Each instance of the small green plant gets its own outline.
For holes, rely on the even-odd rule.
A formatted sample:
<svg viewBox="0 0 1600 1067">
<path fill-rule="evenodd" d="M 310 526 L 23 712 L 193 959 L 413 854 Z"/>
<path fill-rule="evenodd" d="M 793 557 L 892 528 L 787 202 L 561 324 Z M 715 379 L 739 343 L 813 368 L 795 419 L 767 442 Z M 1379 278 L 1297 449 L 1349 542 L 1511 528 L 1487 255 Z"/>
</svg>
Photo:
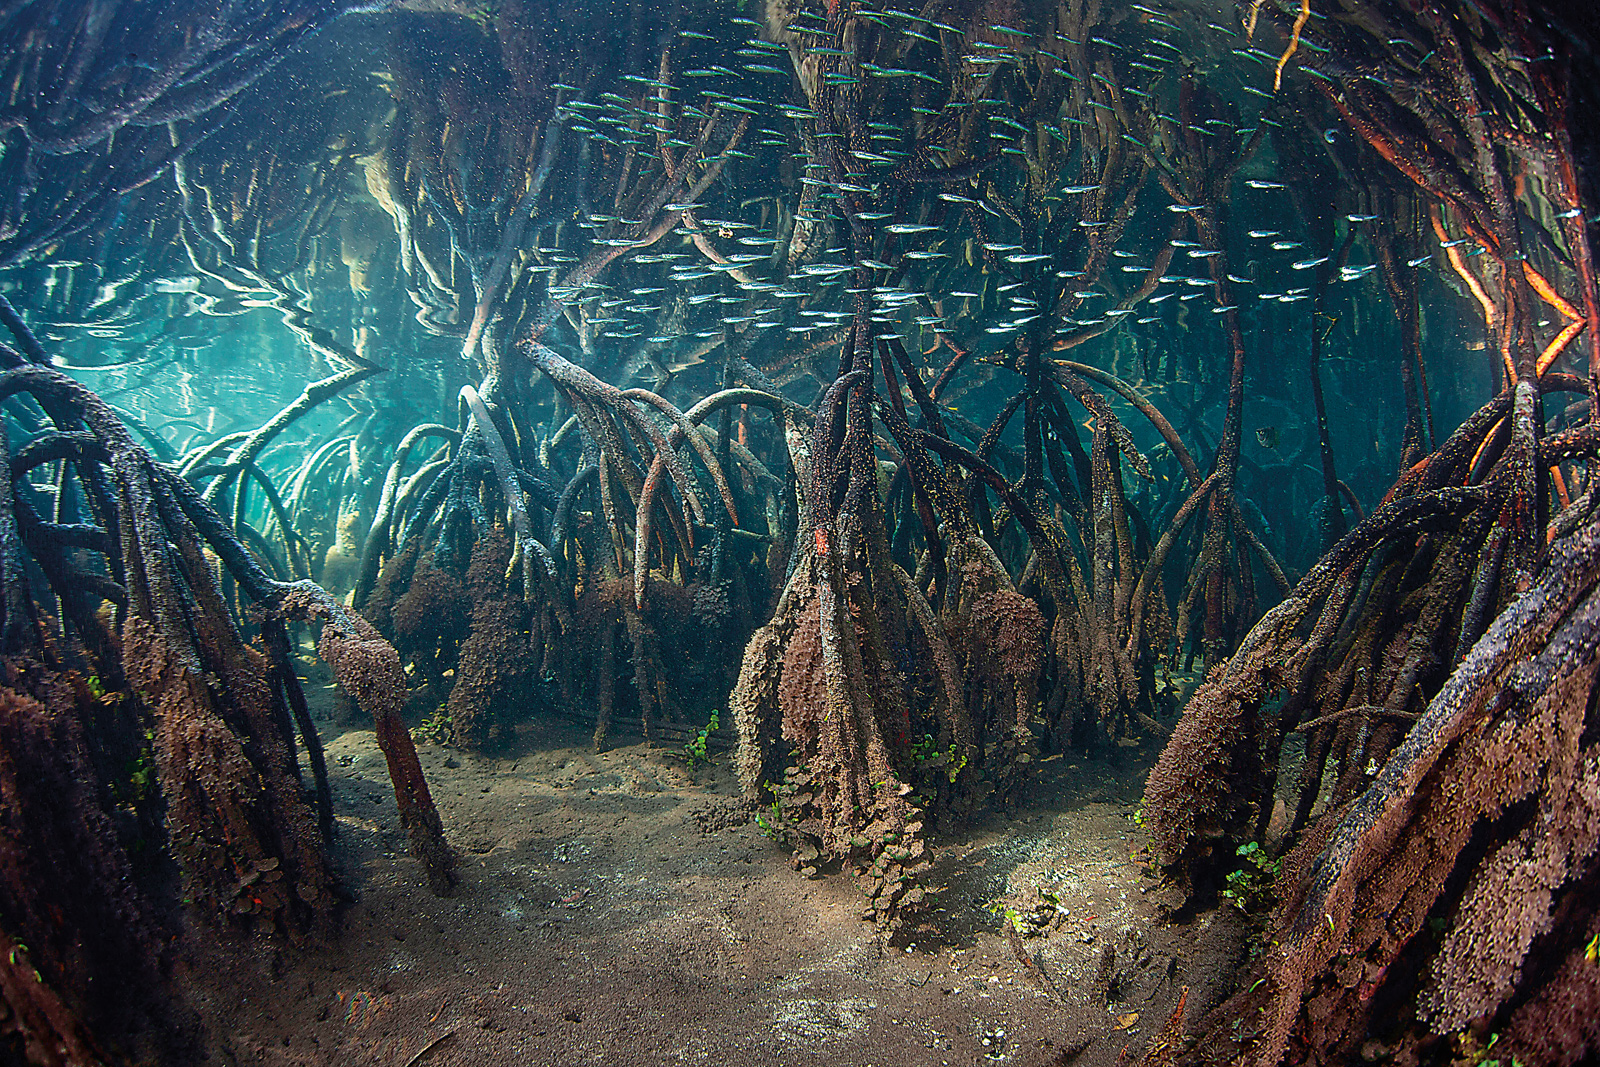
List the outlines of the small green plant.
<svg viewBox="0 0 1600 1067">
<path fill-rule="evenodd" d="M 773 799 L 767 811 L 758 811 L 755 816 L 755 821 L 758 827 L 765 836 L 781 843 L 785 838 L 783 829 L 784 815 L 780 800 Z"/>
<path fill-rule="evenodd" d="M 146 747 L 135 761 L 130 774 L 130 784 L 136 799 L 143 800 L 148 796 L 154 783 L 154 766 L 151 750 Z"/>
<path fill-rule="evenodd" d="M 772 797 L 770 804 L 755 814 L 755 822 L 763 834 L 774 841 L 787 847 L 796 842 L 799 817 L 806 801 L 810 799 L 809 794 L 802 794 L 797 783 L 795 769 L 791 767 L 786 774 L 786 780 L 782 783 L 764 782 L 763 787 Z"/>
<path fill-rule="evenodd" d="M 1490 1054 L 1501 1036 L 1497 1033 L 1491 1033 L 1486 1043 L 1479 1045 L 1477 1040 L 1469 1031 L 1457 1035 L 1458 1048 L 1472 1067 L 1523 1067 L 1520 1058 L 1513 1056 L 1508 1060 Z"/>
<path fill-rule="evenodd" d="M 126 784 L 114 786 L 118 801 L 133 805 L 141 804 L 151 796 L 156 788 L 156 771 L 153 752 L 154 731 L 147 729 L 144 733 L 144 742 L 138 753 L 125 766 Z"/>
<path fill-rule="evenodd" d="M 945 771 L 949 781 L 953 784 L 961 772 L 966 766 L 968 761 L 966 754 L 958 752 L 956 744 L 952 743 L 949 747 L 946 757 Z"/>
<path fill-rule="evenodd" d="M 1244 861 L 1242 866 L 1228 875 L 1221 896 L 1245 912 L 1261 911 L 1273 903 L 1272 881 L 1278 873 L 1280 861 L 1269 856 L 1259 842 L 1252 841 L 1240 846 L 1235 854 Z"/>
<path fill-rule="evenodd" d="M 1064 906 L 1056 884 L 1039 883 L 1030 888 L 989 901 L 985 906 L 988 911 L 1004 920 L 1015 931 L 1025 937 L 1039 936 L 1056 927 L 1069 915 L 1069 910 Z"/>
<path fill-rule="evenodd" d="M 719 728 L 719 712 L 713 709 L 706 727 L 699 730 L 697 736 L 684 745 L 684 752 L 689 762 L 689 769 L 692 771 L 702 764 L 711 765 L 714 761 L 706 749 L 709 736 Z"/>
<path fill-rule="evenodd" d="M 922 767 L 943 767 L 949 781 L 953 784 L 967 764 L 967 756 L 961 752 L 957 743 L 951 742 L 945 750 L 940 749 L 933 735 L 925 733 L 920 740 L 914 741 L 911 746 L 912 758 Z"/>
<path fill-rule="evenodd" d="M 412 741 L 444 745 L 453 742 L 453 721 L 446 706 L 440 706 L 419 726 L 411 730 Z"/>
<path fill-rule="evenodd" d="M 996 900 L 988 903 L 985 908 L 992 913 L 1000 917 L 1014 929 L 1018 934 L 1027 934 L 1035 932 L 1021 912 L 1014 907 L 1001 900 Z"/>
</svg>

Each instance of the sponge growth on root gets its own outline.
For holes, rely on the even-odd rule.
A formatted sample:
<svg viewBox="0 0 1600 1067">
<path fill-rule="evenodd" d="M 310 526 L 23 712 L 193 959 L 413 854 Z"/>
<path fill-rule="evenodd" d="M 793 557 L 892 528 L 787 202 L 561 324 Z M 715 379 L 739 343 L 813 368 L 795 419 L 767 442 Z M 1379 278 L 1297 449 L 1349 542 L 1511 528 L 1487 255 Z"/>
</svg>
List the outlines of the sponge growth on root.
<svg viewBox="0 0 1600 1067">
<path fill-rule="evenodd" d="M 109 815 L 100 793 L 84 727 L 95 711 L 96 696 L 76 673 L 58 671 L 30 658 L 5 660 L 3 668 L 12 685 L 0 690 L 0 795 L 8 812 L 0 839 L 0 998 L 11 1011 L 0 1022 L 0 1060 L 64 1065 L 106 1062 L 110 1055 L 181 1055 L 189 1035 L 159 994 L 170 935 L 163 911 L 149 893 L 152 872 L 136 870 L 128 852 L 130 834 Z"/>
<path fill-rule="evenodd" d="M 1495 1053 L 1504 1063 L 1577 1064 L 1600 1052 L 1600 973 L 1592 948 L 1600 931 L 1600 610 L 1600 523 L 1557 543 L 1537 582 L 1509 606 L 1459 665 L 1364 793 L 1324 814 L 1285 861 L 1278 905 L 1264 936 L 1271 947 L 1242 982 L 1243 990 L 1201 1023 L 1200 1062 L 1344 1064 L 1364 1051 L 1413 1061 L 1496 1040 Z"/>
<path fill-rule="evenodd" d="M 298 940 L 330 934 L 334 927 L 334 878 L 323 847 L 331 811 L 320 747 L 286 649 L 285 622 L 314 620 L 324 624 L 319 647 L 342 685 L 373 717 L 394 779 L 402 816 L 433 889 L 448 890 L 454 866 L 409 737 L 398 721 L 407 686 L 396 653 L 372 628 L 311 582 L 274 582 L 196 489 L 134 441 L 120 419 L 96 394 L 51 367 L 31 364 L 0 344 L 0 397 L 30 395 L 55 423 L 16 457 L 19 471 L 52 456 L 64 459 L 88 523 L 71 526 L 44 522 L 12 476 L 12 456 L 0 438 L 0 607 L 0 646 L 9 670 L 0 691 L 0 751 L 11 763 L 8 809 L 19 813 L 0 848 L 0 933 L 15 947 L 0 978 L 9 1021 L 36 1029 L 39 1046 L 22 1050 L 36 1062 L 98 1062 L 102 1046 L 114 1060 L 180 1034 L 159 969 L 165 930 L 180 893 L 202 921 Z M 221 578 L 255 606 L 268 654 L 247 645 L 218 585 Z M 294 746 L 296 725 L 307 743 L 320 813 L 307 802 Z M 35 605 L 30 569 L 35 564 L 60 606 L 60 618 L 47 617 Z M 132 880 L 124 834 L 137 831 L 152 845 Z M 118 763 L 134 753 L 149 766 L 123 773 Z M 37 969 L 36 988 L 21 982 L 23 959 Z"/>
<path fill-rule="evenodd" d="M 446 896 L 457 882 L 454 854 L 444 838 L 442 824 L 430 793 L 413 742 L 401 718 L 407 691 L 405 674 L 396 651 L 367 620 L 343 607 L 311 583 L 298 583 L 283 600 L 279 609 L 286 618 L 319 619 L 325 624 L 317 648 L 343 688 L 372 716 L 380 750 L 384 753 L 402 823 L 407 832 L 412 854 L 420 863 L 432 891 Z"/>
<path fill-rule="evenodd" d="M 985 562 L 986 555 L 952 550 L 950 572 L 962 577 L 937 614 L 916 582 L 888 558 L 873 552 L 871 540 L 817 536 L 798 564 L 773 619 L 750 640 L 732 703 L 740 738 L 738 770 L 748 800 L 770 807 L 766 830 L 793 849 L 796 868 L 810 872 L 833 862 L 855 871 L 866 899 L 865 916 L 894 924 L 915 915 L 928 900 L 917 879 L 930 865 L 924 826 L 958 823 L 986 800 L 1004 802 L 1033 753 L 1031 729 L 1048 628 L 1036 604 L 1016 593 L 1004 571 Z"/>
<path fill-rule="evenodd" d="M 506 729 L 530 688 L 538 667 L 531 647 L 520 586 L 504 579 L 511 554 L 510 540 L 502 528 L 493 527 L 474 542 L 464 585 L 471 605 L 469 628 L 460 646 L 454 683 L 449 694 L 448 707 L 455 742 L 466 749 L 481 750 L 498 731 Z"/>
</svg>

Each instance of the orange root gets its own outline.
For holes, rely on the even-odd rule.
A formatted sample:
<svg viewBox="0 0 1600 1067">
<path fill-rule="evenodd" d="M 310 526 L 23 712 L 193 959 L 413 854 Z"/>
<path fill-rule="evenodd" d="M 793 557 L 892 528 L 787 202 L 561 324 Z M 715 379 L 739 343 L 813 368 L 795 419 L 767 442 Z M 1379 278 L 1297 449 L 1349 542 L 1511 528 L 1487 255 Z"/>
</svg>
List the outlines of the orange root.
<svg viewBox="0 0 1600 1067">
<path fill-rule="evenodd" d="M 1289 60 L 1297 50 L 1301 33 L 1311 14 L 1310 0 L 1302 0 L 1301 10 L 1293 25 L 1290 42 L 1286 50 L 1280 58 L 1275 71 L 1274 93 L 1281 87 L 1283 72 Z M 1254 10 L 1252 16 L 1252 25 L 1254 20 Z"/>
<path fill-rule="evenodd" d="M 1524 259 L 1523 270 L 1525 277 L 1538 294 L 1567 318 L 1582 318 L 1580 314 L 1574 307 L 1558 294 L 1545 278 Z"/>
<path fill-rule="evenodd" d="M 1570 322 L 1550 343 L 1543 351 L 1537 360 L 1536 367 L 1537 373 L 1542 375 L 1568 345 L 1587 325 L 1584 319 L 1578 318 Z"/>
<path fill-rule="evenodd" d="M 1245 33 L 1247 41 L 1252 40 L 1259 13 L 1263 0 L 1253 0 L 1245 26 Z"/>
<path fill-rule="evenodd" d="M 1468 268 L 1457 247 L 1450 245 L 1437 205 L 1430 207 L 1430 217 L 1434 230 L 1442 245 L 1454 270 L 1471 292 L 1482 308 L 1487 330 L 1492 334 L 1499 320 L 1498 310 L 1478 279 Z M 1510 381 L 1516 382 L 1517 376 L 1514 365 L 1508 353 L 1502 353 Z"/>
</svg>

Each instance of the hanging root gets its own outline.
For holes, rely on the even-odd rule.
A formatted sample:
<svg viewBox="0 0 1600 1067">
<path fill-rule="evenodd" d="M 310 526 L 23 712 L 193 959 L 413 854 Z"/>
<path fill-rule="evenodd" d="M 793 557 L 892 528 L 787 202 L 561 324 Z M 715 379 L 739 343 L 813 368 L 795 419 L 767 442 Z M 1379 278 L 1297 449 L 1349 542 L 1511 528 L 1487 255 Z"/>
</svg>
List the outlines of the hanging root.
<svg viewBox="0 0 1600 1067">
<path fill-rule="evenodd" d="M 454 683 L 447 703 L 455 742 L 470 751 L 485 748 L 498 730 L 509 728 L 511 715 L 527 704 L 537 665 L 526 634 L 525 613 L 520 584 L 514 586 L 504 578 L 512 550 L 504 530 L 495 526 L 475 541 L 465 583 L 471 604 L 468 636 L 461 643 Z"/>
<path fill-rule="evenodd" d="M 337 681 L 372 718 L 380 750 L 384 753 L 403 828 L 407 831 L 411 852 L 423 868 L 428 885 L 436 894 L 447 895 L 457 882 L 454 854 L 444 839 L 442 825 L 421 768 L 412 739 L 401 718 L 408 686 L 397 652 L 364 618 L 348 610 L 309 581 L 291 585 L 276 609 L 286 619 L 323 621 L 318 647 L 319 653 L 332 669 Z"/>
<path fill-rule="evenodd" d="M 1288 62 L 1298 48 L 1301 33 L 1311 15 L 1310 0 L 1302 0 L 1300 11 L 1293 25 L 1290 40 L 1285 51 L 1277 62 L 1274 77 L 1274 92 L 1280 90 L 1283 72 Z M 1253 28 L 1255 11 L 1250 19 Z"/>
</svg>

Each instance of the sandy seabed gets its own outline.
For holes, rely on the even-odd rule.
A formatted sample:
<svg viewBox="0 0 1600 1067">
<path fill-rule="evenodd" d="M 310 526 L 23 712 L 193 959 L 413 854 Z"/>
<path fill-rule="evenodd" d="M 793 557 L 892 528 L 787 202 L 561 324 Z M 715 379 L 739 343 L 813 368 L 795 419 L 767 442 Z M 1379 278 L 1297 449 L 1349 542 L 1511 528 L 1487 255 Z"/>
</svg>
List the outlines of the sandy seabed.
<svg viewBox="0 0 1600 1067">
<path fill-rule="evenodd" d="M 1012 811 L 990 813 L 966 831 L 933 839 L 936 864 L 926 883 L 944 887 L 925 925 L 890 939 L 859 917 L 859 893 L 848 874 L 807 880 L 739 807 L 727 756 L 691 774 L 676 753 L 635 743 L 595 755 L 576 726 L 530 724 L 494 759 L 429 744 L 418 747 L 450 840 L 460 853 L 462 882 L 450 899 L 431 896 L 406 848 L 381 755 L 370 731 L 328 729 L 325 738 L 338 818 L 334 853 L 354 899 L 336 942 L 297 949 L 201 934 L 193 938 L 181 977 L 205 1022 L 210 1063 L 416 1067 L 714 1064 L 727 1067 L 1109 1064 L 1134 1060 L 1167 1022 L 1183 988 L 1191 1017 L 1221 1000 L 1244 949 L 1244 926 L 1228 907 L 1181 927 L 1166 923 L 1136 856 L 1141 834 L 1132 817 L 1146 769 L 1136 758 L 1115 766 L 1061 758 L 1046 762 Z M 1007 934 L 1006 906 L 1035 934 L 1022 939 Z"/>
</svg>

